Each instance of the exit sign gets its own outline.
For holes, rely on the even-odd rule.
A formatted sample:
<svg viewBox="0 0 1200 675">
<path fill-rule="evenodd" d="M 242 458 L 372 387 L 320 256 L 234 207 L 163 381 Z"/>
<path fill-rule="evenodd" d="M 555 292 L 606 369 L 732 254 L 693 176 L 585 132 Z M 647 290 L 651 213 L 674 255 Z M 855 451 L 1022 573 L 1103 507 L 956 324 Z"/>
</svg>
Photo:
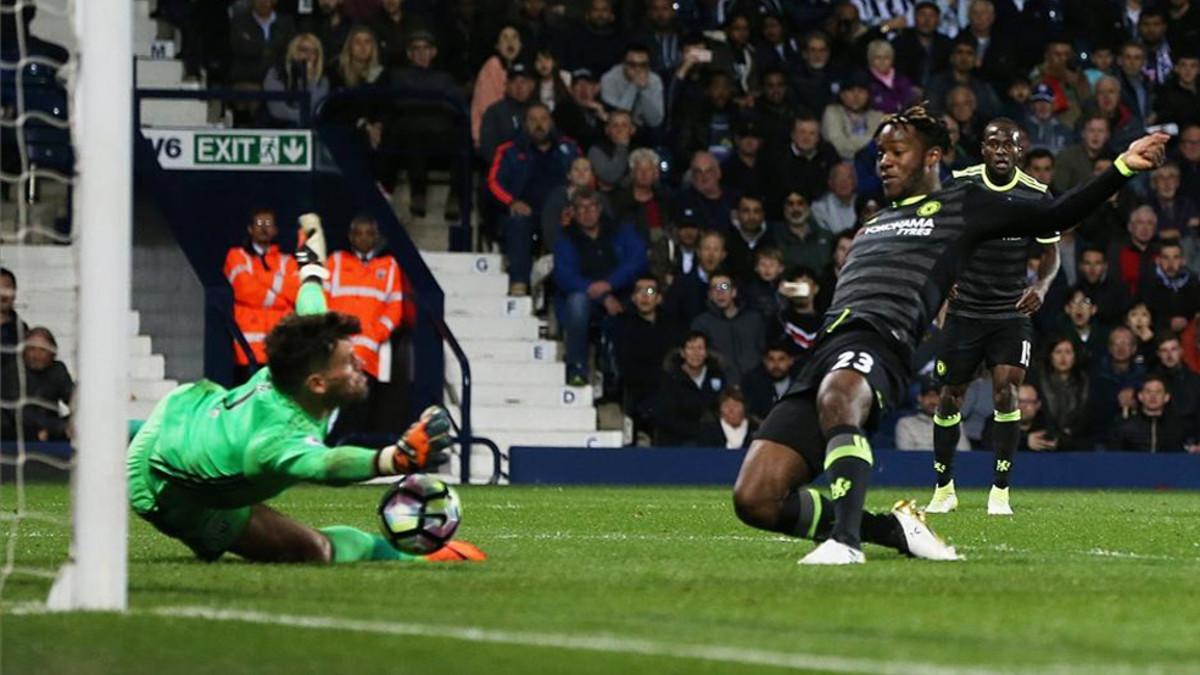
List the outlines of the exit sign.
<svg viewBox="0 0 1200 675">
<path fill-rule="evenodd" d="M 311 132 L 303 130 L 215 130 L 146 128 L 142 132 L 153 144 L 160 166 L 165 169 L 186 170 L 310 171 L 313 164 L 313 146 Z"/>
</svg>

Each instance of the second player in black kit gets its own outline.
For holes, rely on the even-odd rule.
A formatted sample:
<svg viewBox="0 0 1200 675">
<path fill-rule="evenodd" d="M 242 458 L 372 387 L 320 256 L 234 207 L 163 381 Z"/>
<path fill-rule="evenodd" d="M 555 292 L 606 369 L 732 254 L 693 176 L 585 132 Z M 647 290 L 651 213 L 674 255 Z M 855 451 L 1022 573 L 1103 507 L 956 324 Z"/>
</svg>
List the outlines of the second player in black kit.
<svg viewBox="0 0 1200 675">
<path fill-rule="evenodd" d="M 935 372 L 942 386 L 938 409 L 934 417 L 934 465 L 937 487 L 927 511 L 935 513 L 949 512 L 958 506 L 953 481 L 953 460 L 961 433 L 961 408 L 965 391 L 982 362 L 991 372 L 994 408 L 992 441 L 995 453 L 993 488 L 989 495 L 988 512 L 994 515 L 1011 515 L 1007 489 L 1019 438 L 1020 411 L 1017 406 L 1018 391 L 1030 362 L 1032 347 L 1032 327 L 1029 315 L 1038 309 L 1059 267 L 1056 243 L 1061 237 L 1055 232 L 1043 237 L 1008 237 L 986 241 L 979 245 L 963 268 L 948 305 Z M 1023 152 L 1020 129 L 1013 121 L 1000 117 L 985 125 L 981 146 L 984 163 L 954 173 L 955 180 L 975 183 L 994 192 L 1036 201 L 1049 199 L 1047 187 L 1021 171 L 1015 164 Z M 1027 285 L 1027 260 L 1034 245 L 1041 246 L 1037 283 Z"/>
<path fill-rule="evenodd" d="M 918 106 L 888 118 L 876 134 L 879 145 L 877 165 L 886 196 L 895 203 L 861 227 L 838 281 L 816 351 L 787 395 L 772 409 L 744 461 L 734 489 L 734 505 L 739 518 L 755 527 L 823 542 L 800 561 L 806 564 L 843 564 L 864 562 L 862 539 L 920 557 L 954 561 L 958 554 L 929 531 L 910 503 L 884 516 L 862 511 L 873 459 L 867 436 L 885 407 L 897 401 L 910 377 L 910 356 L 959 273 L 959 267 L 984 240 L 1008 236 L 1049 236 L 1060 223 L 1076 223 L 1118 190 L 1136 170 L 1150 169 L 1161 161 L 1166 135 L 1155 134 L 1136 141 L 1114 167 L 1058 199 L 1031 201 L 965 181 L 941 190 L 938 172 L 948 137 L 944 124 Z M 806 485 L 823 472 L 830 473 L 829 498 Z"/>
</svg>

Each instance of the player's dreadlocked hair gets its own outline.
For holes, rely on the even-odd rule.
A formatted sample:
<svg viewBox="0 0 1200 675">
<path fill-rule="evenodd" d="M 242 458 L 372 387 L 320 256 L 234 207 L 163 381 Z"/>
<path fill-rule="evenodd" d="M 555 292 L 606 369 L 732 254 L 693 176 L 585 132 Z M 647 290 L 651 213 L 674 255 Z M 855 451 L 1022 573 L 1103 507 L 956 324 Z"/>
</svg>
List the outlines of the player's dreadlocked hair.
<svg viewBox="0 0 1200 675">
<path fill-rule="evenodd" d="M 927 101 L 909 107 L 900 112 L 885 117 L 877 129 L 874 136 L 876 141 L 883 128 L 890 124 L 908 126 L 912 127 L 925 143 L 927 149 L 938 148 L 945 152 L 949 150 L 950 142 L 948 129 L 943 121 L 937 116 L 930 113 L 927 108 Z"/>
<path fill-rule="evenodd" d="M 269 369 L 276 388 L 286 393 L 298 393 L 309 375 L 325 367 L 338 342 L 360 332 L 361 326 L 358 319 L 350 315 L 332 312 L 322 314 L 304 315 L 293 314 L 282 319 L 268 335 L 265 341 Z"/>
</svg>

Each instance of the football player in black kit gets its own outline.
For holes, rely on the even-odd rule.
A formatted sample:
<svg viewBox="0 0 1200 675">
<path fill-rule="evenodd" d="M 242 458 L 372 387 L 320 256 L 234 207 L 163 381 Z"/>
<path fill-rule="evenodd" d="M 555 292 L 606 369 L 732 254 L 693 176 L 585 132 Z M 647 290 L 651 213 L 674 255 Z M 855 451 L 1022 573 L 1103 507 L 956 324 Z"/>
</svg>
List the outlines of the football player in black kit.
<svg viewBox="0 0 1200 675">
<path fill-rule="evenodd" d="M 750 526 L 822 542 L 801 560 L 800 564 L 849 564 L 865 562 L 861 541 L 883 545 L 915 557 L 956 561 L 958 553 L 929 530 L 912 502 L 899 502 L 888 515 L 863 512 L 873 457 L 867 438 L 885 407 L 897 401 L 909 378 L 911 353 L 957 277 L 959 264 L 984 240 L 1010 236 L 1049 236 L 1060 223 L 1075 223 L 1119 189 L 1135 172 L 1152 169 L 1161 163 L 1168 135 L 1152 134 L 1135 141 L 1110 169 L 1058 199 L 1034 201 L 992 191 L 973 182 L 961 182 L 941 190 L 938 171 L 948 136 L 945 124 L 918 105 L 886 119 L 875 135 L 878 143 L 877 170 L 892 206 L 863 224 L 843 269 L 814 354 L 787 395 L 774 406 L 749 449 L 734 487 L 733 500 L 737 516 Z M 829 497 L 808 486 L 822 471 L 830 473 Z"/>
<path fill-rule="evenodd" d="M 1059 266 L 1056 244 L 1060 237 L 1057 232 L 1034 239 L 1042 248 L 1037 283 L 1026 287 L 1027 259 L 1033 240 L 1028 237 L 1012 237 L 990 240 L 980 244 L 962 270 L 950 298 L 944 324 L 944 345 L 935 363 L 935 372 L 941 385 L 939 405 L 934 417 L 934 465 L 937 487 L 926 513 L 947 513 L 958 507 L 953 478 L 953 460 L 961 432 L 961 408 L 964 394 L 981 361 L 991 370 L 994 412 L 991 438 L 995 455 L 993 485 L 988 498 L 987 512 L 991 515 L 1012 515 L 1009 499 L 1009 477 L 1020 436 L 1017 394 L 1031 360 L 1032 330 L 1030 316 L 1039 309 Z M 954 173 L 954 179 L 976 182 L 993 191 L 1036 200 L 1048 199 L 1047 187 L 1016 167 L 1023 152 L 1021 129 L 1010 119 L 998 118 L 985 125 L 981 147 L 982 163 Z"/>
</svg>

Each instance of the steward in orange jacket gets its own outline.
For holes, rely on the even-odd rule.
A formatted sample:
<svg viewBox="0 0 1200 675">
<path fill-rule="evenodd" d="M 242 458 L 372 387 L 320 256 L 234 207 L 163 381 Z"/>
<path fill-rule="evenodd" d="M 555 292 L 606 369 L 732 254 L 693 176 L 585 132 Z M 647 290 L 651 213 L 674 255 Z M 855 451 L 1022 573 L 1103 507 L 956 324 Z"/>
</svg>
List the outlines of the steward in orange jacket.
<svg viewBox="0 0 1200 675">
<path fill-rule="evenodd" d="M 290 254 L 284 253 L 273 243 L 277 235 L 274 213 L 268 209 L 259 209 L 252 213 L 252 219 L 247 228 L 249 240 L 246 245 L 229 249 L 224 266 L 224 274 L 233 288 L 234 302 L 234 319 L 249 343 L 259 365 L 266 365 L 265 337 L 281 318 L 293 312 L 300 281 L 296 262 Z M 249 362 L 240 346 L 235 341 L 234 352 L 237 365 L 246 366 Z"/>
<path fill-rule="evenodd" d="M 394 257 L 377 252 L 382 243 L 377 224 L 372 218 L 359 216 L 351 224 L 349 235 L 352 251 L 335 251 L 326 263 L 330 276 L 327 286 L 330 310 L 350 314 L 358 318 L 364 332 L 352 338 L 356 354 L 363 363 L 363 371 L 379 379 L 379 352 L 381 347 L 388 343 L 394 330 L 407 323 L 411 325 L 415 307 L 412 303 L 404 301 L 408 283 Z"/>
</svg>

